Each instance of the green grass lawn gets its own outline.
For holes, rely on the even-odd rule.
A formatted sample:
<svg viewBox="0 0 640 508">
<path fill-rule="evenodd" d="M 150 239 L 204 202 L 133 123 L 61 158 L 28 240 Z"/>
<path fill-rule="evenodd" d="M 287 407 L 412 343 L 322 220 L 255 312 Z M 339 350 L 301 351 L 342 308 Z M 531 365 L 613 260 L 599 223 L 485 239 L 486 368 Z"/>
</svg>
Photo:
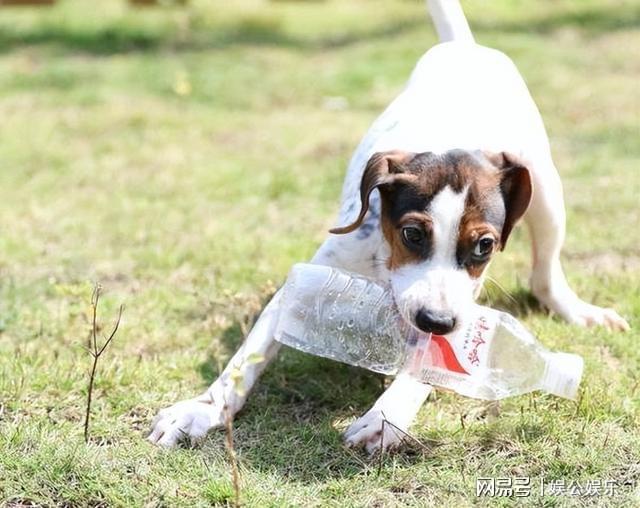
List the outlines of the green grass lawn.
<svg viewBox="0 0 640 508">
<path fill-rule="evenodd" d="M 333 222 L 347 160 L 370 123 L 402 87 L 416 60 L 437 39 L 421 2 L 404 0 L 293 2 L 192 2 L 189 8 L 131 9 L 123 2 L 61 0 L 55 9 L 0 9 L 0 503 L 9 506 L 201 506 L 232 503 L 231 471 L 222 433 L 213 433 L 200 449 L 160 450 L 144 441 L 151 420 L 159 409 L 199 392 L 215 378 L 273 287 L 282 281 L 292 263 L 310 258 Z M 505 400 L 497 417 L 487 413 L 482 403 L 442 392 L 432 396 L 411 432 L 420 442 L 379 460 L 341 447 L 340 432 L 373 403 L 384 382 L 374 374 L 287 350 L 271 365 L 234 425 L 245 506 L 425 506 L 512 505 L 515 499 L 475 499 L 476 477 L 532 477 L 532 481 L 613 479 L 622 484 L 640 482 L 640 291 L 640 136 L 640 7 L 637 2 L 468 0 L 464 4 L 478 42 L 505 50 L 519 66 L 545 119 L 565 187 L 569 225 L 564 257 L 570 281 L 584 299 L 615 308 L 629 320 L 633 330 L 625 335 L 576 328 L 542 312 L 527 293 L 528 242 L 520 229 L 490 272 L 510 296 L 488 283 L 485 302 L 514 311 L 550 347 L 583 355 L 586 371 L 578 404 L 537 393 Z M 91 444 L 83 443 L 82 422 L 90 358 L 86 351 L 92 282 L 99 281 L 105 289 L 99 317 L 106 332 L 120 302 L 126 305 L 120 332 L 98 368 Z M 626 485 L 609 497 L 533 496 L 517 502 L 537 506 L 639 506 L 640 488 Z"/>
</svg>

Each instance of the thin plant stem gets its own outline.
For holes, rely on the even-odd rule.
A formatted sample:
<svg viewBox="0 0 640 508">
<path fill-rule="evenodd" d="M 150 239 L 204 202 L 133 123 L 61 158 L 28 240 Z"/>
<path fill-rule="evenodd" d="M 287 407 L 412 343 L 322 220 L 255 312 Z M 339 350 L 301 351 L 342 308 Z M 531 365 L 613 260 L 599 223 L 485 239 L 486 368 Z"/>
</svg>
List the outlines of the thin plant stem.
<svg viewBox="0 0 640 508">
<path fill-rule="evenodd" d="M 89 352 L 93 359 L 89 379 L 85 412 L 84 427 L 84 439 L 87 444 L 89 440 L 89 427 L 94 384 L 99 359 L 114 338 L 118 330 L 124 308 L 124 306 L 120 304 L 118 315 L 115 323 L 110 335 L 106 337 L 101 347 L 99 349 L 97 335 L 98 331 L 97 318 L 97 312 L 101 291 L 101 286 L 96 284 L 93 291 L 91 299 L 92 312 L 91 345 Z"/>
</svg>

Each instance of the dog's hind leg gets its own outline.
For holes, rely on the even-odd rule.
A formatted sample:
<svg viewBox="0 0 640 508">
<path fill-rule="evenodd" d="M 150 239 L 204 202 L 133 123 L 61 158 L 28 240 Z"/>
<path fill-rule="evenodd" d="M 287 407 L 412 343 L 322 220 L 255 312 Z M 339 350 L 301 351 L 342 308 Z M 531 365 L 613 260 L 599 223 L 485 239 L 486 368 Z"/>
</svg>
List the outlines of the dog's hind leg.
<svg viewBox="0 0 640 508">
<path fill-rule="evenodd" d="M 560 262 L 560 253 L 564 239 L 566 218 L 561 180 L 549 153 L 544 155 L 539 161 L 535 161 L 532 173 L 534 191 L 531 203 L 525 218 L 531 234 L 533 259 L 532 273 L 530 281 L 532 292 L 542 304 L 568 321 L 583 326 L 601 325 L 614 330 L 628 330 L 629 324 L 612 309 L 597 307 L 581 300 L 569 286 Z"/>
<path fill-rule="evenodd" d="M 260 375 L 279 350 L 280 346 L 274 339 L 274 332 L 279 311 L 280 289 L 265 308 L 244 342 L 215 382 L 202 394 L 192 399 L 181 401 L 159 412 L 152 424 L 152 429 L 148 439 L 155 444 L 171 447 L 185 440 L 193 442 L 203 437 L 210 429 L 223 426 L 226 418 L 231 418 L 243 407 L 248 394 Z M 333 252 L 328 246 L 331 240 L 327 240 L 310 262 L 317 264 L 332 264 Z"/>
</svg>

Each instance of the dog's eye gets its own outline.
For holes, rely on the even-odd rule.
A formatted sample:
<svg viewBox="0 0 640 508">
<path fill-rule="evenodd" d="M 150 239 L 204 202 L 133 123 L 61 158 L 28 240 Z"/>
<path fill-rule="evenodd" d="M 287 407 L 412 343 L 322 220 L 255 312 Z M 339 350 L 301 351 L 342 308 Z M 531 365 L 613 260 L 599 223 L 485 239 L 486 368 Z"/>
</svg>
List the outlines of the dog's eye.
<svg viewBox="0 0 640 508">
<path fill-rule="evenodd" d="M 476 261 L 482 261 L 486 260 L 493 250 L 495 239 L 487 234 L 479 239 L 477 243 L 476 243 L 472 252 L 472 258 Z"/>
<path fill-rule="evenodd" d="M 415 226 L 407 226 L 402 228 L 402 235 L 404 240 L 407 245 L 415 247 L 420 246 L 424 243 L 425 237 L 425 232 L 422 228 Z"/>
</svg>

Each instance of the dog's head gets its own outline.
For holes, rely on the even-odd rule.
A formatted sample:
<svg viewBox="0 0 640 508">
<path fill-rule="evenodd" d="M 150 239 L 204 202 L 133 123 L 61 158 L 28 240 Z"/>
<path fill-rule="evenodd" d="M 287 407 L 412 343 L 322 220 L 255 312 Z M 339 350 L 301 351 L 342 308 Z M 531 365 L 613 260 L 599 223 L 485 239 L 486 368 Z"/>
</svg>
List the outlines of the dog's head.
<svg viewBox="0 0 640 508">
<path fill-rule="evenodd" d="M 528 169 L 512 155 L 455 150 L 441 154 L 394 151 L 377 153 L 369 160 L 361 181 L 361 209 L 358 217 L 351 225 L 330 230 L 336 234 L 348 233 L 358 228 L 365 219 L 372 191 L 377 188 L 381 197 L 381 228 L 389 247 L 390 254 L 387 261 L 393 293 L 401 313 L 406 320 L 425 332 L 444 334 L 451 332 L 470 306 L 482 283 L 482 276 L 494 253 L 504 248 L 514 225 L 526 211 L 532 195 L 532 186 Z"/>
</svg>

